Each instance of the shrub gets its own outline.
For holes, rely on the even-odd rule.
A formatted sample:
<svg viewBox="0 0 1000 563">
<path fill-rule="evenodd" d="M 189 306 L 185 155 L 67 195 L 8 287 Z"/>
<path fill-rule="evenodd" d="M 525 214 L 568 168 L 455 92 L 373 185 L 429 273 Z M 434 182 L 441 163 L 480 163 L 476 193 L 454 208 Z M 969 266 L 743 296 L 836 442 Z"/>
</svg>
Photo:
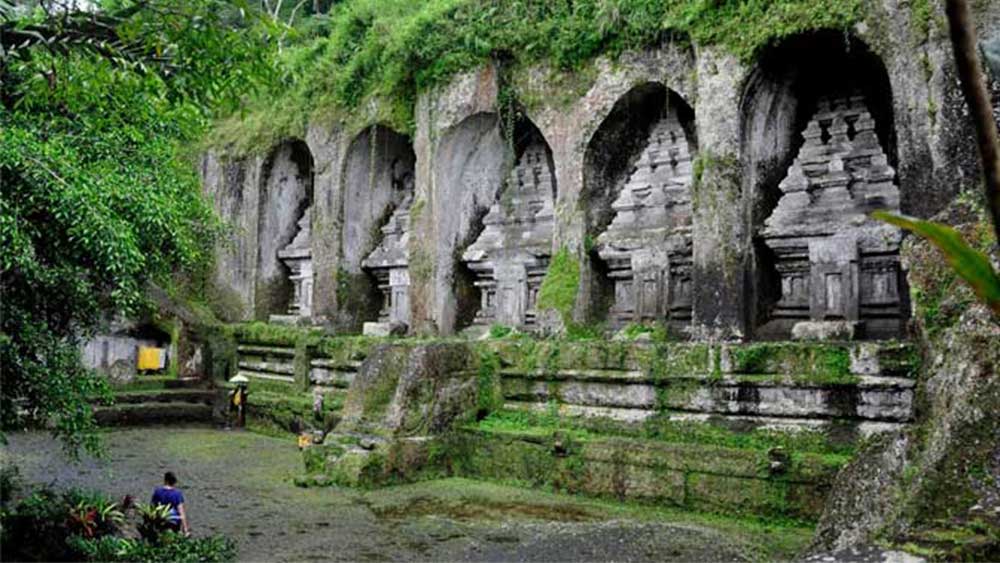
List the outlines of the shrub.
<svg viewBox="0 0 1000 563">
<path fill-rule="evenodd" d="M 128 538 L 110 537 L 88 539 L 77 537 L 71 538 L 70 543 L 74 551 L 88 561 L 163 563 L 171 562 L 188 563 L 220 563 L 234 560 L 236 555 L 235 545 L 231 540 L 218 536 L 202 538 L 189 538 L 170 531 L 160 535 L 160 542 L 150 542 Z"/>
<path fill-rule="evenodd" d="M 16 465 L 6 465 L 0 469 L 0 506 L 5 507 L 13 498 L 22 485 L 19 470 Z"/>
<path fill-rule="evenodd" d="M 159 540 L 160 536 L 169 530 L 171 510 L 170 505 L 155 505 L 137 504 L 137 510 L 142 519 L 141 523 L 138 526 L 138 530 L 142 538 L 148 541 L 155 542 Z"/>
</svg>

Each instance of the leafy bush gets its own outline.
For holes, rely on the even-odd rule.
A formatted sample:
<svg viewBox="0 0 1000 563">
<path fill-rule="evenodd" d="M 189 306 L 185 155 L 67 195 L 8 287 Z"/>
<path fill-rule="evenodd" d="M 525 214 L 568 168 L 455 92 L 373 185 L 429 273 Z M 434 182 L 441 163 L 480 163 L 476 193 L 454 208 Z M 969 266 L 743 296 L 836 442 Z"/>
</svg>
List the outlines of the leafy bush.
<svg viewBox="0 0 1000 563">
<path fill-rule="evenodd" d="M 97 539 L 117 533 L 124 522 L 125 516 L 119 506 L 100 493 L 72 489 L 60 494 L 44 487 L 22 499 L 13 507 L 2 513 L 2 542 L 5 559 L 34 561 L 71 560 L 75 556 L 66 540 L 73 536 Z"/>
<path fill-rule="evenodd" d="M 142 538 L 149 541 L 154 542 L 158 541 L 161 536 L 170 530 L 170 522 L 171 508 L 169 505 L 137 504 L 137 511 L 141 518 L 141 522 L 138 526 L 138 530 Z"/>
<path fill-rule="evenodd" d="M 72 489 L 60 494 L 44 487 L 21 499 L 13 508 L 0 511 L 0 543 L 3 547 L 3 560 L 32 561 L 59 561 L 222 562 L 234 560 L 236 552 L 234 543 L 223 537 L 190 538 L 168 531 L 166 525 L 169 508 L 164 506 L 138 505 L 138 512 L 142 519 L 138 526 L 142 539 L 124 538 L 119 535 L 127 517 L 121 507 L 101 493 Z"/>
<path fill-rule="evenodd" d="M 231 540 L 217 536 L 202 538 L 190 538 L 168 531 L 156 543 L 127 538 L 107 537 L 96 539 L 87 539 L 75 537 L 70 540 L 71 547 L 87 561 L 162 563 L 178 562 L 183 563 L 220 563 L 234 560 L 236 555 L 235 545 Z"/>
<path fill-rule="evenodd" d="M 18 467 L 12 464 L 10 465 L 4 465 L 0 470 L 0 507 L 5 507 L 13 498 L 22 485 L 21 478 Z"/>
</svg>

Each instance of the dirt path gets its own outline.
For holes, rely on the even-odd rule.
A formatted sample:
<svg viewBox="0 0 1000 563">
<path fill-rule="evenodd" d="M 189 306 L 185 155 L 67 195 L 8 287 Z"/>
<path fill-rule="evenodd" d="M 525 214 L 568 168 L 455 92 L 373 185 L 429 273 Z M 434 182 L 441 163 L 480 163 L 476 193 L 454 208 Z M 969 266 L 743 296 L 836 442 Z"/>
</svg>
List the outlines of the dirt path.
<svg viewBox="0 0 1000 563">
<path fill-rule="evenodd" d="M 534 561 L 600 560 L 631 561 L 741 561 L 787 555 L 808 539 L 809 529 L 767 527 L 714 518 L 703 518 L 647 508 L 623 506 L 567 496 L 457 479 L 449 479 L 366 492 L 336 488 L 306 489 L 294 487 L 291 480 L 303 468 L 294 443 L 247 433 L 201 428 L 147 428 L 112 431 L 107 436 L 108 456 L 103 462 L 88 459 L 76 464 L 69 463 L 46 433 L 13 434 L 2 456 L 3 463 L 15 462 L 28 482 L 99 489 L 117 497 L 132 494 L 144 500 L 166 470 L 174 470 L 184 491 L 195 534 L 222 533 L 238 541 L 240 560 L 257 561 L 363 560 Z"/>
</svg>

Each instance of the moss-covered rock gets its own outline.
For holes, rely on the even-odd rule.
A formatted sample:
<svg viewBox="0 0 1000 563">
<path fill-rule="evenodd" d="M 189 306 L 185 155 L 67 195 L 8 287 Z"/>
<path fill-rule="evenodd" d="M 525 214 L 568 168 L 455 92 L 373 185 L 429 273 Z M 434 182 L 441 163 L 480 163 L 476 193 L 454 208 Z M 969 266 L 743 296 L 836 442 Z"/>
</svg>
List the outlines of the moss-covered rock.
<svg viewBox="0 0 1000 563">
<path fill-rule="evenodd" d="M 817 529 L 816 548 L 839 548 L 879 539 L 905 546 L 926 530 L 961 529 L 970 522 L 982 520 L 986 537 L 1000 529 L 1000 521 L 982 516 L 1000 514 L 1000 416 L 1000 377 L 1000 323 L 985 306 L 973 302 L 971 291 L 957 280 L 927 243 L 913 239 L 904 247 L 903 258 L 908 270 L 917 323 L 924 346 L 924 358 L 918 377 L 918 420 L 912 429 L 869 445 L 839 476 L 829 505 Z M 985 233 L 982 220 L 960 227 L 964 233 Z M 997 250 L 993 243 L 984 246 L 997 260 Z"/>
</svg>

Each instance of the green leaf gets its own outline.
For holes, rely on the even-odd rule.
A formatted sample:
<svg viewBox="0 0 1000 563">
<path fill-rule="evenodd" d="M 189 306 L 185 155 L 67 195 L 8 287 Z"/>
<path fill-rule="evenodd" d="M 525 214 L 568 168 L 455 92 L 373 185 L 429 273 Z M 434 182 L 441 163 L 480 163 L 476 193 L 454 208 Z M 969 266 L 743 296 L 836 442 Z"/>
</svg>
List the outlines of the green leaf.
<svg viewBox="0 0 1000 563">
<path fill-rule="evenodd" d="M 993 269 L 987 257 L 967 244 L 959 233 L 949 226 L 934 222 L 894 214 L 878 210 L 872 214 L 874 218 L 913 232 L 928 240 L 942 251 L 955 273 L 968 283 L 982 302 L 989 306 L 996 315 L 1000 318 L 1000 276 Z"/>
</svg>

